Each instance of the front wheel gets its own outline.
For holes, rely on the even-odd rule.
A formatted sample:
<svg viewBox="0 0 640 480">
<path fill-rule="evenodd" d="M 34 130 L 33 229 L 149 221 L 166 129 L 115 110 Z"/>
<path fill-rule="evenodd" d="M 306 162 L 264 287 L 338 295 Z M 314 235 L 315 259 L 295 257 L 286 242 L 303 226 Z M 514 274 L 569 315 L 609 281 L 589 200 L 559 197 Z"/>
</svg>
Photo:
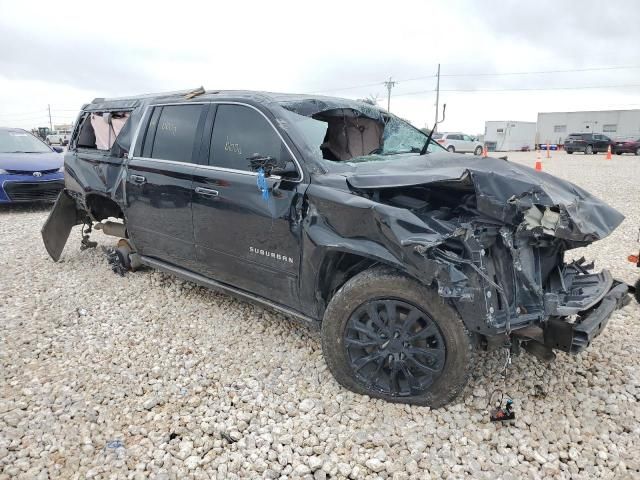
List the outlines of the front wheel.
<svg viewBox="0 0 640 480">
<path fill-rule="evenodd" d="M 452 145 L 450 145 L 447 149 L 449 152 L 454 153 L 455 151 L 455 147 Z"/>
<path fill-rule="evenodd" d="M 594 153 L 593 148 L 591 145 L 588 145 L 585 150 L 585 154 L 590 155 Z"/>
<path fill-rule="evenodd" d="M 636 156 L 640 156 L 640 147 L 636 149 L 635 154 Z"/>
<path fill-rule="evenodd" d="M 483 150 L 481 146 L 477 146 L 474 152 L 474 155 L 479 156 L 481 155 Z"/>
<path fill-rule="evenodd" d="M 354 392 L 389 401 L 428 406 L 436 408 L 451 402 L 462 392 L 468 380 L 472 355 L 470 336 L 456 311 L 439 297 L 436 291 L 395 270 L 379 267 L 362 272 L 351 279 L 335 294 L 326 310 L 322 325 L 322 344 L 324 357 L 332 374 L 341 385 Z"/>
</svg>

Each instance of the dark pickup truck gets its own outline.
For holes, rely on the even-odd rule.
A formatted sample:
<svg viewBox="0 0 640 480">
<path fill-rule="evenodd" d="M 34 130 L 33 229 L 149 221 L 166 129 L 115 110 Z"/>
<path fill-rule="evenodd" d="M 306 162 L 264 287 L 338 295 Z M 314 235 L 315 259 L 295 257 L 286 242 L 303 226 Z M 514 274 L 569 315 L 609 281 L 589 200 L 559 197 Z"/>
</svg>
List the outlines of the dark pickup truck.
<svg viewBox="0 0 640 480">
<path fill-rule="evenodd" d="M 121 238 L 117 252 L 123 268 L 143 264 L 269 307 L 320 326 L 324 356 L 337 381 L 353 391 L 383 399 L 437 407 L 450 402 L 463 390 L 470 372 L 474 348 L 505 347 L 517 352 L 520 347 L 544 359 L 554 358 L 553 350 L 579 353 L 602 331 L 613 311 L 628 302 L 627 285 L 614 279 L 606 269 L 595 273 L 585 261 L 565 261 L 565 252 L 605 237 L 621 223 L 624 216 L 574 184 L 505 160 L 448 153 L 415 127 L 388 112 L 362 102 L 327 97 L 250 92 L 201 90 L 118 99 L 98 99 L 84 106 L 76 122 L 65 159 L 65 187 L 42 231 L 45 246 L 54 260 L 59 260 L 72 226 L 81 224 Z"/>
</svg>

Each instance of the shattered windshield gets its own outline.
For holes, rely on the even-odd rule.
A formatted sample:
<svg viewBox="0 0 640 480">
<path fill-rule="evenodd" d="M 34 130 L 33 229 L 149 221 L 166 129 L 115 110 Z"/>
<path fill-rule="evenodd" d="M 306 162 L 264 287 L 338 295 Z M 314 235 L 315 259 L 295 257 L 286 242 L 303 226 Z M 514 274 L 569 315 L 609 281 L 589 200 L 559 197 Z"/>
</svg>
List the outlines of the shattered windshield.
<svg viewBox="0 0 640 480">
<path fill-rule="evenodd" d="M 395 116 L 371 106 L 361 105 L 354 102 L 345 102 L 345 106 L 339 105 L 328 105 L 324 109 L 322 105 L 303 103 L 292 104 L 284 101 L 281 105 L 287 113 L 288 118 L 300 131 L 311 148 L 326 160 L 337 162 L 358 162 L 388 160 L 399 154 L 421 154 L 429 136 L 407 122 Z M 431 152 L 442 149 L 433 139 L 426 152 Z"/>
</svg>

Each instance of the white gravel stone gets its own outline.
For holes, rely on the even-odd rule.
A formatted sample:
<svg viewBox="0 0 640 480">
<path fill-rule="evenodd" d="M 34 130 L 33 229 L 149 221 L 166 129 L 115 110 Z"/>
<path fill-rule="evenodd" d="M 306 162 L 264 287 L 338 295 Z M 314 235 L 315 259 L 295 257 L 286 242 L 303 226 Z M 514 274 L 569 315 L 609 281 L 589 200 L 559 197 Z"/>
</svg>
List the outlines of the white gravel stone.
<svg viewBox="0 0 640 480">
<path fill-rule="evenodd" d="M 438 410 L 383 402 L 347 392 L 333 380 L 322 357 L 318 332 L 276 314 L 154 271 L 141 271 L 120 277 L 111 272 L 100 249 L 79 251 L 80 230 L 75 227 L 59 264 L 49 260 L 39 233 L 48 212 L 45 207 L 24 206 L 0 208 L 0 439 L 0 479 L 132 478 L 169 479 L 315 478 L 389 479 L 434 478 L 531 478 L 614 479 L 638 476 L 640 423 L 640 307 L 634 302 L 614 313 L 606 329 L 586 351 L 576 356 L 561 354 L 549 368 L 526 354 L 514 358 L 505 381 L 499 374 L 504 363 L 503 352 L 480 354 L 468 389 L 458 403 Z M 636 282 L 640 271 L 625 260 L 638 247 L 640 163 L 637 158 L 553 154 L 552 160 L 543 159 L 543 170 L 567 178 L 609 202 L 628 217 L 611 236 L 586 248 L 568 252 L 568 259 L 584 256 L 627 282 Z M 488 421 L 487 401 L 495 390 L 506 391 L 515 401 L 516 425 L 493 424 Z M 509 158 L 533 166 L 535 153 L 509 153 Z M 114 239 L 97 232 L 91 235 L 102 246 L 114 246 Z"/>
</svg>

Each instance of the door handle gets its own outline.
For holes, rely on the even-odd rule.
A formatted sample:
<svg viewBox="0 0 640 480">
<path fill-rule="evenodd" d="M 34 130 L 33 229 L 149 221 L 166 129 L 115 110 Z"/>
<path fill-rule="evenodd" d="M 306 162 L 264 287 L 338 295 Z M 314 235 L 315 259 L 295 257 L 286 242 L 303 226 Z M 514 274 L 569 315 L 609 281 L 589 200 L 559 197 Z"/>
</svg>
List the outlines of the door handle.
<svg viewBox="0 0 640 480">
<path fill-rule="evenodd" d="M 195 187 L 195 192 L 200 195 L 207 197 L 218 197 L 220 193 L 216 190 L 200 187 Z"/>
<path fill-rule="evenodd" d="M 146 178 L 144 176 L 132 174 L 131 176 L 130 174 L 130 179 L 133 183 L 142 184 L 146 182 Z"/>
</svg>

